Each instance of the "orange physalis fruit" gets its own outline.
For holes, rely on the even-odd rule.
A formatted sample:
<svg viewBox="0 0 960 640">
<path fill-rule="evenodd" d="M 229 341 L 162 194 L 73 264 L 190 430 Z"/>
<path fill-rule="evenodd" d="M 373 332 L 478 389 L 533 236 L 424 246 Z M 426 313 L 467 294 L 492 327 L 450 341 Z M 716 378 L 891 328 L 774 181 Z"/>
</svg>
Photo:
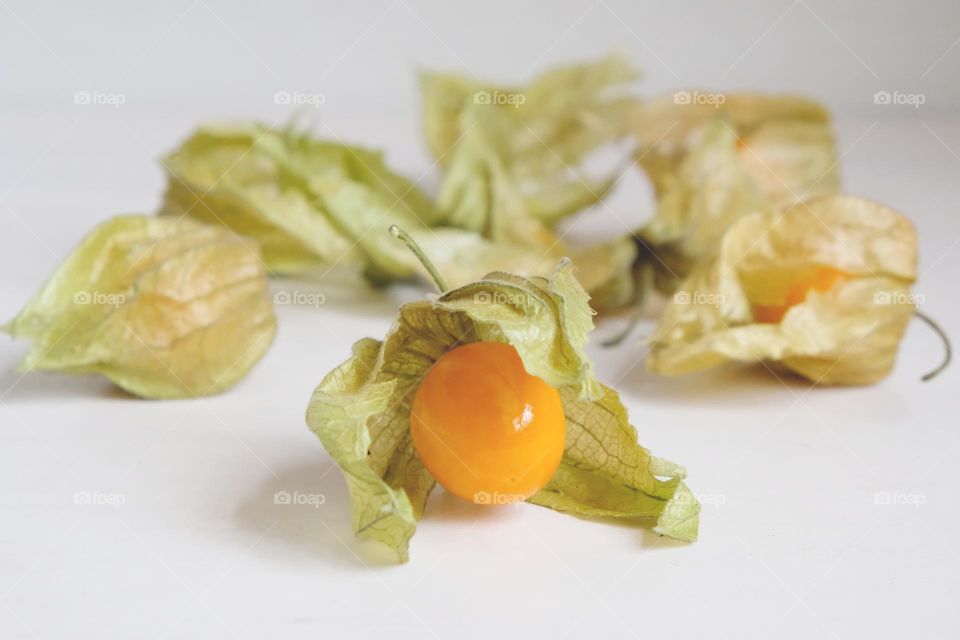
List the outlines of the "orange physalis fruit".
<svg viewBox="0 0 960 640">
<path fill-rule="evenodd" d="M 479 504 L 499 504 L 523 500 L 537 492 L 549 481 L 558 467 L 564 451 L 565 417 L 562 402 L 556 389 L 526 371 L 518 352 L 510 345 L 491 342 L 478 342 L 454 348 L 436 361 L 420 383 L 413 402 L 411 421 L 411 432 L 415 449 L 421 461 L 434 478 L 450 493 Z"/>
<path fill-rule="evenodd" d="M 753 309 L 754 317 L 758 323 L 779 323 L 790 308 L 805 301 L 810 291 L 825 292 L 831 289 L 839 283 L 849 278 L 849 274 L 830 267 L 819 267 L 808 277 L 791 284 L 786 293 L 784 305 L 755 305 Z"/>
</svg>

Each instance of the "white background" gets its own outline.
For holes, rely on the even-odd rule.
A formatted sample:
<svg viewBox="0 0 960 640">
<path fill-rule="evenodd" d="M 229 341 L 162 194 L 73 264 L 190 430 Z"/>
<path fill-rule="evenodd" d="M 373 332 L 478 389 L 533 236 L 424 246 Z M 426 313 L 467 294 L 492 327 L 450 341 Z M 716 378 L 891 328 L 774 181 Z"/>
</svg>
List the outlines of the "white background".
<svg viewBox="0 0 960 640">
<path fill-rule="evenodd" d="M 0 348 L 0 638 L 490 637 L 726 637 L 947 638 L 960 636 L 956 607 L 960 583 L 958 368 L 925 385 L 917 379 L 941 357 L 936 339 L 918 322 L 909 328 L 895 372 L 880 385 L 860 389 L 818 389 L 747 367 L 669 381 L 645 373 L 640 346 L 592 350 L 600 377 L 620 388 L 646 447 L 688 466 L 691 486 L 704 502 L 700 542 L 684 546 L 633 528 L 580 521 L 531 506 L 483 509 L 436 492 L 413 541 L 411 563 L 394 567 L 351 537 L 344 483 L 302 418 L 313 385 L 363 336 L 382 336 L 409 289 L 373 294 L 348 281 L 276 285 L 325 295 L 322 307 L 280 307 L 278 340 L 244 382 L 222 396 L 193 401 L 149 402 L 129 398 L 100 379 L 14 373 L 27 345 L 5 341 Z M 884 201 L 913 217 L 920 231 L 923 307 L 959 338 L 960 196 L 960 5 L 954 2 L 504 2 L 237 3 L 223 2 L 0 2 L 0 316 L 11 318 L 89 228 L 115 213 L 156 210 L 164 182 L 156 159 L 203 120 L 248 118 L 283 123 L 291 111 L 272 102 L 275 90 L 323 93 L 326 104 L 306 113 L 321 135 L 385 148 L 392 164 L 431 189 L 437 183 L 420 138 L 414 74 L 418 68 L 448 68 L 508 82 L 523 82 L 551 64 L 623 50 L 645 69 L 645 94 L 683 88 L 790 90 L 816 96 L 836 111 L 846 191 Z M 586 215 L 572 230 L 621 232 L 647 217 L 653 204 L 642 178 L 632 175 L 604 210 Z M 875 105 L 877 90 L 923 95 L 921 108 Z M 75 91 L 123 94 L 121 107 L 73 104 Z M 277 490 L 324 496 L 320 507 L 273 504 Z M 114 504 L 77 505 L 77 491 Z M 877 491 L 914 504 L 876 504 Z M 621 327 L 615 319 L 597 330 L 602 338 Z"/>
</svg>

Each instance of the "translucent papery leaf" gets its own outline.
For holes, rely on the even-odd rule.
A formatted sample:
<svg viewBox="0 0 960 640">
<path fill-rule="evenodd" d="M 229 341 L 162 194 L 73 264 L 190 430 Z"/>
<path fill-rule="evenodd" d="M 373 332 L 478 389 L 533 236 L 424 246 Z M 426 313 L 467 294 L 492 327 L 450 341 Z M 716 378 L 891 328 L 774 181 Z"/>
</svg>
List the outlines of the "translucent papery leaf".
<svg viewBox="0 0 960 640">
<path fill-rule="evenodd" d="M 84 239 L 43 288 L 5 328 L 11 335 L 34 340 L 20 369 L 102 374 L 132 394 L 150 398 L 191 397 L 219 392 L 237 383 L 266 352 L 275 333 L 275 319 L 262 261 L 257 246 L 223 229 L 191 221 L 143 216 L 121 216 L 102 224 Z"/>
<path fill-rule="evenodd" d="M 594 63 L 554 69 L 524 88 L 494 88 L 470 80 L 430 73 L 423 80 L 425 127 L 429 145 L 447 171 L 437 203 L 448 225 L 472 230 L 491 240 L 539 245 L 556 223 L 600 201 L 612 187 L 618 175 L 588 178 L 582 167 L 588 154 L 623 136 L 633 100 L 622 95 L 622 91 L 637 75 L 623 59 L 614 56 Z"/>
<path fill-rule="evenodd" d="M 704 90 L 682 90 L 652 100 L 635 102 L 631 111 L 629 130 L 638 144 L 637 159 L 652 181 L 659 196 L 662 192 L 666 182 L 696 145 L 704 127 L 716 120 L 723 120 L 735 131 L 738 138 L 747 141 L 755 136 L 780 146 L 790 146 L 799 140 L 801 149 L 815 141 L 819 146 L 814 150 L 816 155 L 829 154 L 832 161 L 821 165 L 823 169 L 835 170 L 836 155 L 829 114 L 825 108 L 815 101 L 799 96 L 746 93 L 729 93 Z M 779 176 L 789 184 L 798 184 L 797 180 L 780 171 Z M 780 126 L 788 128 L 787 137 L 775 142 L 780 136 Z M 818 174 L 813 176 L 815 181 L 825 179 Z M 780 192 L 781 187 L 774 183 L 768 183 Z M 798 126 L 800 131 L 788 131 L 792 126 Z"/>
<path fill-rule="evenodd" d="M 660 282 L 669 283 L 664 289 L 668 290 L 687 274 L 697 262 L 713 258 L 720 249 L 720 241 L 727 229 L 742 216 L 770 208 L 770 201 L 740 162 L 736 148 L 737 138 L 735 133 L 725 122 L 715 121 L 704 130 L 702 137 L 674 174 L 667 177 L 654 217 L 638 234 L 643 241 L 661 259 L 649 261 L 660 273 Z"/>
<path fill-rule="evenodd" d="M 276 273 L 299 273 L 321 265 L 341 265 L 359 270 L 390 273 L 394 265 L 381 263 L 382 230 L 394 223 L 410 228 L 431 226 L 440 218 L 431 201 L 414 184 L 388 168 L 379 153 L 357 147 L 319 140 L 305 134 L 273 130 L 258 124 L 232 127 L 202 127 L 163 161 L 170 182 L 161 213 L 179 217 L 186 215 L 213 224 L 225 226 L 259 241 L 270 270 Z"/>
<path fill-rule="evenodd" d="M 916 234 L 910 221 L 885 206 L 864 199 L 845 196 L 830 196 L 798 204 L 782 213 L 757 213 L 744 217 L 726 232 L 719 257 L 698 267 L 678 288 L 660 321 L 647 362 L 651 370 L 666 375 L 678 375 L 706 369 L 730 361 L 763 361 L 779 363 L 819 384 L 867 384 L 879 381 L 891 371 L 903 331 L 916 310 L 909 289 L 916 276 Z M 839 275 L 835 284 L 824 290 L 806 290 L 801 300 L 790 300 L 790 291 L 799 283 L 808 282 L 825 268 Z M 782 308 L 782 320 L 762 323 L 755 314 L 758 307 Z"/>
<path fill-rule="evenodd" d="M 564 66 L 546 72 L 524 87 L 499 87 L 470 78 L 440 73 L 425 73 L 421 79 L 425 136 L 431 152 L 444 167 L 452 161 L 451 150 L 473 123 L 463 117 L 465 111 L 478 106 L 497 112 L 498 119 L 504 122 L 503 136 L 497 136 L 512 169 L 519 177 L 542 176 L 561 171 L 567 166 L 579 164 L 584 155 L 624 133 L 634 104 L 624 93 L 640 74 L 621 56 L 610 56 L 593 62 Z"/>
<path fill-rule="evenodd" d="M 636 159 L 652 182 L 659 199 L 654 217 L 636 236 L 644 249 L 642 270 L 653 271 L 657 288 L 670 294 L 697 263 L 715 258 L 723 234 L 739 217 L 757 211 L 778 210 L 796 203 L 839 193 L 838 156 L 828 113 L 820 104 L 800 97 L 694 91 L 679 91 L 665 98 L 639 103 L 634 110 L 631 130 L 638 143 Z"/>
<path fill-rule="evenodd" d="M 584 517 L 657 518 L 657 532 L 679 539 L 690 541 L 697 539 L 699 505 L 682 483 L 686 472 L 681 468 L 655 458 L 644 448 L 637 444 L 637 433 L 629 423 L 626 410 L 615 391 L 603 385 L 601 398 L 594 400 L 582 399 L 568 389 L 561 389 L 567 423 L 565 454 L 559 469 L 546 487 L 528 500 L 532 503 Z"/>
</svg>

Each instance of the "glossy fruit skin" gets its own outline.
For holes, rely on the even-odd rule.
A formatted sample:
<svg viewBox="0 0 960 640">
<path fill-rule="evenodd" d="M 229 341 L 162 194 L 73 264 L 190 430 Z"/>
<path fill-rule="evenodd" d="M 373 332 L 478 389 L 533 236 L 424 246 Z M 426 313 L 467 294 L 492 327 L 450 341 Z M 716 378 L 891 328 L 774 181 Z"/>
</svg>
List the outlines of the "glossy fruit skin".
<svg viewBox="0 0 960 640">
<path fill-rule="evenodd" d="M 464 499 L 480 504 L 500 504 L 522 500 L 534 494 L 548 482 L 558 467 L 564 451 L 565 419 L 562 403 L 558 391 L 540 379 L 527 373 L 517 352 L 512 346 L 493 342 L 479 342 L 456 347 L 437 360 L 421 382 L 414 398 L 411 419 L 411 433 L 418 456 L 432 476 L 448 491 Z"/>
<path fill-rule="evenodd" d="M 841 282 L 849 278 L 848 273 L 828 267 L 820 267 L 808 278 L 791 285 L 786 294 L 784 305 L 765 306 L 759 305 L 753 307 L 754 316 L 757 322 L 766 323 L 779 323 L 790 308 L 805 301 L 810 291 L 826 292 Z"/>
</svg>

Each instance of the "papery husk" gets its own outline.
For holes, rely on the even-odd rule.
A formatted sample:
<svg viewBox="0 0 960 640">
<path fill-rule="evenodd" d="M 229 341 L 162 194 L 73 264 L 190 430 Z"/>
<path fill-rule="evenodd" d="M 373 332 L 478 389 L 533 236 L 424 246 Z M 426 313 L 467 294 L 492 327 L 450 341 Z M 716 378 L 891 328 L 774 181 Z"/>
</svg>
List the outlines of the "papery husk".
<svg viewBox="0 0 960 640">
<path fill-rule="evenodd" d="M 200 128 L 162 162 L 169 179 L 161 214 L 177 217 L 188 216 L 209 224 L 223 226 L 258 241 L 270 271 L 278 275 L 301 274 L 316 268 L 340 266 L 363 272 L 374 280 L 402 278 L 411 275 L 384 257 L 383 247 L 393 242 L 383 231 L 394 223 L 408 228 L 429 227 L 439 222 L 440 213 L 416 184 L 388 168 L 380 152 L 320 139 L 291 129 L 278 130 L 255 123 L 234 125 L 209 125 Z"/>
<path fill-rule="evenodd" d="M 163 161 L 170 177 L 161 214 L 172 217 L 187 217 L 227 228 L 261 243 L 264 261 L 274 275 L 289 275 L 343 268 L 363 273 L 372 284 L 381 285 L 426 275 L 418 261 L 386 232 L 393 223 L 405 229 L 429 254 L 454 287 L 475 281 L 491 271 L 504 270 L 524 275 L 548 275 L 561 257 L 573 258 L 583 282 L 612 306 L 625 299 L 630 282 L 625 279 L 636 251 L 625 238 L 582 249 L 568 247 L 547 223 L 598 200 L 610 186 L 609 180 L 598 184 L 572 179 L 524 195 L 504 167 L 499 143 L 476 130 L 457 153 L 457 164 L 449 173 L 441 197 L 442 211 L 412 183 L 389 169 L 378 152 L 326 141 L 290 130 L 276 130 L 257 124 L 201 127 Z M 499 120 L 493 107 L 479 112 L 484 122 Z"/>
<path fill-rule="evenodd" d="M 565 452 L 558 472 L 530 502 L 583 517 L 648 518 L 656 531 L 685 541 L 697 538 L 700 507 L 684 483 L 684 468 L 656 457 L 637 443 L 637 435 L 616 392 L 597 381 L 584 349 L 593 320 L 586 293 L 565 261 L 549 278 L 523 278 L 503 272 L 492 273 L 478 281 L 444 292 L 439 298 L 404 304 L 384 341 L 364 339 L 354 345 L 352 356 L 323 379 L 310 400 L 306 421 L 343 472 L 350 492 L 353 528 L 359 537 L 380 542 L 394 550 L 400 562 L 409 559 L 409 544 L 435 482 L 417 456 L 410 433 L 410 413 L 418 385 L 431 366 L 447 352 L 463 344 L 481 341 L 507 343 L 516 349 L 527 372 L 560 390 L 567 422 Z"/>
<path fill-rule="evenodd" d="M 757 123 L 741 122 L 714 108 L 712 119 L 706 119 L 705 105 L 693 105 L 694 121 L 676 125 L 690 132 L 681 146 L 671 147 L 663 141 L 654 144 L 641 159 L 657 186 L 658 202 L 654 217 L 635 236 L 647 255 L 647 267 L 655 271 L 657 288 L 669 294 L 697 263 L 715 258 L 723 235 L 732 224 L 744 215 L 759 211 L 776 210 L 788 205 L 836 192 L 839 182 L 836 173 L 836 154 L 828 123 L 813 119 L 815 112 L 796 109 L 797 120 L 774 120 Z M 752 107 L 754 102 L 732 99 L 732 103 Z M 691 105 L 677 106 L 678 114 Z M 788 101 L 782 108 L 790 114 Z M 798 119 L 805 113 L 809 119 Z"/>
<path fill-rule="evenodd" d="M 818 384 L 871 384 L 890 373 L 904 329 L 916 310 L 909 290 L 916 277 L 917 247 L 914 227 L 904 216 L 881 204 L 851 196 L 827 196 L 794 206 L 783 212 L 751 213 L 734 224 L 724 236 L 718 258 L 699 266 L 678 288 L 661 319 L 646 363 L 651 371 L 664 375 L 683 375 L 733 361 L 776 362 Z M 779 324 L 759 323 L 754 318 L 755 305 L 784 305 L 789 286 L 826 266 L 848 276 L 825 292 L 810 291 L 804 301 L 789 308 Z"/>
<path fill-rule="evenodd" d="M 775 206 L 790 205 L 798 200 L 836 193 L 839 188 L 835 143 L 828 111 L 817 102 L 800 96 L 747 93 L 721 93 L 702 91 L 682 91 L 637 104 L 632 113 L 630 131 L 638 143 L 637 160 L 650 178 L 659 197 L 669 188 L 670 176 L 676 172 L 697 143 L 706 125 L 720 119 L 730 126 L 740 143 L 738 149 L 748 171 L 763 187 Z M 712 97 L 712 103 L 696 102 L 697 95 Z M 776 178 L 770 179 L 771 169 Z"/>
<path fill-rule="evenodd" d="M 444 225 L 472 231 L 488 243 L 468 241 L 479 250 L 472 256 L 465 253 L 455 257 L 460 264 L 479 264 L 495 253 L 503 262 L 486 262 L 487 270 L 469 269 L 470 281 L 495 268 L 523 275 L 548 273 L 538 265 L 568 256 L 577 267 L 577 274 L 594 299 L 596 308 L 616 309 L 637 297 L 631 271 L 636 252 L 631 242 L 621 239 L 580 248 L 567 246 L 554 227 L 563 220 L 603 200 L 619 178 L 619 170 L 599 178 L 588 177 L 581 167 L 587 154 L 623 137 L 635 99 L 626 92 L 638 74 L 631 64 L 617 55 L 596 61 L 552 69 L 524 87 L 499 87 L 457 76 L 429 72 L 422 77 L 425 134 L 430 148 L 445 173 L 436 205 L 443 213 Z M 453 272 L 468 273 L 454 265 Z M 456 283 L 468 281 L 453 277 Z"/>
<path fill-rule="evenodd" d="M 95 228 L 70 255 L 42 289 L 4 329 L 14 337 L 32 339 L 32 345 L 19 370 L 101 374 L 130 393 L 147 398 L 184 398 L 218 393 L 236 384 L 266 352 L 274 336 L 276 323 L 263 264 L 257 245 L 224 229 L 188 220 L 134 215 L 116 217 Z"/>
<path fill-rule="evenodd" d="M 634 101 L 626 91 L 640 74 L 624 57 L 613 55 L 595 61 L 558 67 L 543 73 L 526 86 L 498 86 L 461 75 L 431 72 L 421 75 L 424 131 L 429 150 L 441 166 L 448 166 L 455 160 L 451 152 L 475 121 L 463 117 L 466 111 L 478 107 L 494 114 L 501 128 L 496 140 L 509 160 L 511 174 L 521 179 L 543 176 L 563 171 L 570 166 L 576 166 L 587 153 L 625 133 Z"/>
</svg>

